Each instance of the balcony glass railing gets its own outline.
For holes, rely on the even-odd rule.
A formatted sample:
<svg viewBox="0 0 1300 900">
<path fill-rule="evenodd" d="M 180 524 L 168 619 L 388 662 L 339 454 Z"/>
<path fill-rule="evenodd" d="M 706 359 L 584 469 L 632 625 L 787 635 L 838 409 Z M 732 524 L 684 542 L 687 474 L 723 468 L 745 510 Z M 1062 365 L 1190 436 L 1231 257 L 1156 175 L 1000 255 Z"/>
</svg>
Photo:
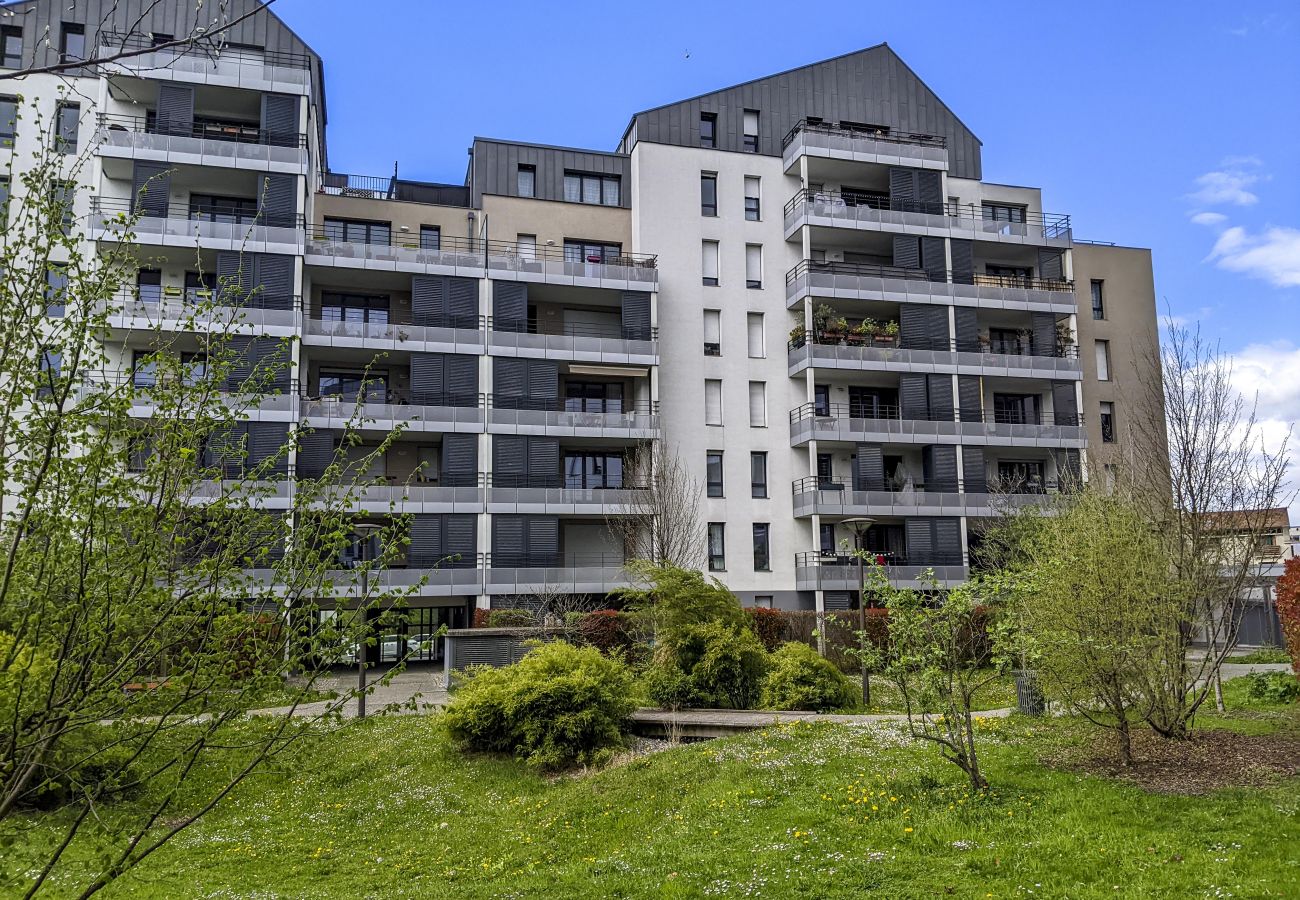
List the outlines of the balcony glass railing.
<svg viewBox="0 0 1300 900">
<path fill-rule="evenodd" d="M 304 133 L 270 131 L 249 123 L 208 119 L 182 124 L 159 122 L 153 115 L 142 116 L 113 115 L 100 113 L 97 118 L 97 124 L 108 131 L 216 141 L 229 143 L 305 149 L 308 144 Z"/>
<path fill-rule="evenodd" d="M 1039 291 L 1071 292 L 1075 289 L 1072 281 L 1019 276 L 1002 276 L 968 273 L 957 273 L 947 270 L 931 270 L 883 265 L 803 260 L 785 274 L 788 290 L 802 279 L 812 278 L 816 284 L 819 280 L 842 278 L 847 283 L 852 279 L 895 279 L 911 281 L 962 284 L 996 288 Z"/>
</svg>

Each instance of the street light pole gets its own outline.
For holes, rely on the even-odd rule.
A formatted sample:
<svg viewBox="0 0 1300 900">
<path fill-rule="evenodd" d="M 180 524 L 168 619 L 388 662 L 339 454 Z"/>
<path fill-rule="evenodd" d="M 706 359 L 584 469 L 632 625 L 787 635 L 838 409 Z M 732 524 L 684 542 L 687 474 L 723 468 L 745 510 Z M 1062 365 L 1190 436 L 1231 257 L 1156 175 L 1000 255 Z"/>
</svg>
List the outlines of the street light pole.
<svg viewBox="0 0 1300 900">
<path fill-rule="evenodd" d="M 866 632 L 864 560 L 864 536 L 875 520 L 868 517 L 856 517 L 843 520 L 842 524 L 849 526 L 854 531 L 857 554 L 857 560 L 859 595 L 858 617 L 859 621 L 861 682 L 864 707 L 869 708 L 871 703 L 869 673 L 866 658 L 867 637 Z"/>
</svg>

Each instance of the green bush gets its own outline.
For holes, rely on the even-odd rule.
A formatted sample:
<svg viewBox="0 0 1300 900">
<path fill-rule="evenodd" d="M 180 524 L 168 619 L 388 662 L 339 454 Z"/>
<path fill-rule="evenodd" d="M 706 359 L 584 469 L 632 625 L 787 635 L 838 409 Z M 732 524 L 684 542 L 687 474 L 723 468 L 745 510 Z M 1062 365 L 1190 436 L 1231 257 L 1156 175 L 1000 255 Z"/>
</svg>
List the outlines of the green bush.
<svg viewBox="0 0 1300 900">
<path fill-rule="evenodd" d="M 652 703 L 660 708 L 672 710 L 699 705 L 699 699 L 689 676 L 680 669 L 673 660 L 658 660 L 646 670 L 643 682 L 646 694 Z"/>
<path fill-rule="evenodd" d="M 768 655 L 755 633 L 747 628 L 715 622 L 683 628 L 675 655 L 676 666 L 688 676 L 697 705 L 716 708 L 751 709 L 757 704 L 770 663 Z"/>
<path fill-rule="evenodd" d="M 1300 681 L 1290 672 L 1264 672 L 1247 675 L 1248 695 L 1251 700 L 1263 704 L 1271 704 L 1282 705 L 1294 702 L 1300 697 Z"/>
<path fill-rule="evenodd" d="M 559 641 L 536 646 L 520 662 L 502 668 L 478 668 L 466 672 L 443 719 L 452 737 L 466 749 L 513 754 L 537 769 L 554 770 L 601 762 L 623 743 L 627 719 L 633 709 L 632 678 L 622 659 L 606 657 L 594 648 L 581 648 Z"/>
<path fill-rule="evenodd" d="M 772 655 L 772 668 L 765 681 L 762 697 L 762 707 L 768 709 L 825 712 L 854 710 L 860 704 L 861 694 L 859 686 L 844 675 L 834 664 L 820 656 L 815 649 L 806 644 L 792 642 L 784 645 Z"/>
<path fill-rule="evenodd" d="M 486 627 L 497 628 L 530 627 L 537 625 L 536 618 L 532 611 L 525 609 L 493 609 L 488 612 Z"/>
</svg>

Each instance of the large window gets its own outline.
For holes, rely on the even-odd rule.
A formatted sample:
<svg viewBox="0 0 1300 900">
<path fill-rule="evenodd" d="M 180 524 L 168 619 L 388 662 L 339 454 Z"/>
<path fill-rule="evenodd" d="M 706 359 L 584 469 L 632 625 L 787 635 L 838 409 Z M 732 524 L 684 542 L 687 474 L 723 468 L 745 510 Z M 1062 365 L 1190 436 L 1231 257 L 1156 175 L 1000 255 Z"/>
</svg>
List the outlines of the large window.
<svg viewBox="0 0 1300 900">
<path fill-rule="evenodd" d="M 1091 298 L 1092 316 L 1094 320 L 1103 320 L 1105 317 L 1103 286 L 1103 280 L 1092 280 L 1090 284 L 1091 290 Z"/>
<path fill-rule="evenodd" d="M 386 295 L 369 295 L 329 292 L 321 295 L 321 318 L 325 321 L 335 321 L 385 324 L 389 322 L 390 298 Z"/>
<path fill-rule="evenodd" d="M 759 111 L 746 109 L 743 113 L 743 150 L 747 152 L 757 152 L 759 139 Z"/>
<path fill-rule="evenodd" d="M 768 498 L 767 469 L 767 452 L 751 452 L 751 498 L 764 499 Z"/>
<path fill-rule="evenodd" d="M 720 498 L 724 496 L 724 482 L 723 451 L 711 450 L 706 452 L 706 495 L 711 498 Z"/>
<path fill-rule="evenodd" d="M 352 402 L 363 396 L 365 402 L 376 402 L 381 403 L 387 401 L 387 379 L 384 373 L 357 371 L 322 370 L 319 379 L 319 392 L 321 397 L 338 397 Z"/>
<path fill-rule="evenodd" d="M 759 177 L 751 176 L 744 176 L 744 209 L 746 221 L 759 221 L 761 217 L 761 203 L 760 194 L 761 182 Z"/>
<path fill-rule="evenodd" d="M 193 220 L 232 224 L 246 224 L 254 222 L 258 215 L 258 205 L 256 199 L 200 194 L 190 195 L 189 208 L 189 218 Z"/>
<path fill-rule="evenodd" d="M 1039 424 L 1039 395 L 1025 394 L 1006 394 L 996 393 L 993 397 L 993 402 L 995 422 L 1001 424 Z"/>
<path fill-rule="evenodd" d="M 712 148 L 716 147 L 716 139 L 717 117 L 716 113 L 701 113 L 700 122 L 700 146 L 706 148 Z"/>
<path fill-rule="evenodd" d="M 568 381 L 565 386 L 565 410 L 572 412 L 607 413 L 617 414 L 623 412 L 623 384 L 618 382 L 598 382 Z"/>
<path fill-rule="evenodd" d="M 0 67 L 16 69 L 22 67 L 22 40 L 23 32 L 21 27 L 7 25 L 0 28 Z"/>
<path fill-rule="evenodd" d="M 566 262 L 583 262 L 595 264 L 613 264 L 622 254 L 621 244 L 566 239 L 564 243 L 564 257 Z"/>
<path fill-rule="evenodd" d="M 623 475 L 624 458 L 621 454 L 613 452 L 567 452 L 564 457 L 565 477 L 565 487 L 572 490 L 587 489 L 620 489 L 624 486 Z"/>
<path fill-rule="evenodd" d="M 620 177 L 616 175 L 609 175 L 575 172 L 566 170 L 564 174 L 564 197 L 565 201 L 611 206 L 620 206 Z"/>
<path fill-rule="evenodd" d="M 66 155 L 71 155 L 77 153 L 79 124 L 81 109 L 79 105 L 74 103 L 61 103 L 58 105 L 55 126 L 54 143 L 57 151 Z"/>
<path fill-rule="evenodd" d="M 327 240 L 355 243 L 386 245 L 391 243 L 391 222 L 344 219 L 326 217 L 324 221 L 323 229 Z"/>
<path fill-rule="evenodd" d="M 984 220 L 1014 223 L 1025 223 L 1026 211 L 1024 206 L 985 203 L 982 207 L 982 215 Z"/>
<path fill-rule="evenodd" d="M 725 554 L 725 523 L 709 523 L 707 531 L 708 539 L 708 566 L 710 571 L 725 571 L 726 567 Z"/>
<path fill-rule="evenodd" d="M 531 198 L 535 196 L 535 183 L 536 171 L 534 165 L 519 165 L 517 175 L 517 192 L 518 196 L 526 198 Z"/>
<path fill-rule="evenodd" d="M 62 24 L 60 44 L 61 58 L 63 62 L 74 62 L 86 59 L 85 27 L 81 24 L 64 22 Z"/>
<path fill-rule="evenodd" d="M 770 525 L 766 523 L 753 523 L 753 555 L 755 571 L 770 571 L 771 567 L 770 546 Z"/>
<path fill-rule="evenodd" d="M 1113 402 L 1104 401 L 1100 403 L 1100 421 L 1102 440 L 1106 443 L 1114 443 L 1116 440 L 1115 423 L 1115 408 Z"/>
</svg>

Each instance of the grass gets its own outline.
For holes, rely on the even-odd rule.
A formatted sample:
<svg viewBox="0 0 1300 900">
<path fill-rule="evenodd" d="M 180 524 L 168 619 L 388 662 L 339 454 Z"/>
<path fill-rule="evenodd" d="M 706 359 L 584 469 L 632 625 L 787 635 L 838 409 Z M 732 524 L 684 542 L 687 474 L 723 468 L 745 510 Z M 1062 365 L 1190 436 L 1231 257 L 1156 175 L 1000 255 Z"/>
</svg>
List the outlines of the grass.
<svg viewBox="0 0 1300 900">
<path fill-rule="evenodd" d="M 1225 791 L 1203 797 L 1156 796 L 1130 784 L 1045 768 L 1038 759 L 1075 745 L 1092 733 L 1073 720 L 981 720 L 981 750 L 993 791 L 972 798 L 957 771 L 925 746 L 909 744 L 893 726 L 847 727 L 802 723 L 719 741 L 683 746 L 581 777 L 544 779 L 513 760 L 464 756 L 450 746 L 433 716 L 372 719 L 338 731 L 242 786 L 228 805 L 197 824 L 105 893 L 110 897 L 566 897 L 936 897 L 1300 897 L 1300 778 L 1262 789 Z M 1300 734 L 1300 712 L 1293 706 L 1216 720 L 1212 724 Z M 58 819 L 32 817 L 19 846 L 50 843 Z"/>
<path fill-rule="evenodd" d="M 1280 648 L 1262 648 L 1245 654 L 1230 656 L 1227 661 L 1236 664 L 1289 664 L 1293 661 L 1287 650 Z"/>
</svg>

